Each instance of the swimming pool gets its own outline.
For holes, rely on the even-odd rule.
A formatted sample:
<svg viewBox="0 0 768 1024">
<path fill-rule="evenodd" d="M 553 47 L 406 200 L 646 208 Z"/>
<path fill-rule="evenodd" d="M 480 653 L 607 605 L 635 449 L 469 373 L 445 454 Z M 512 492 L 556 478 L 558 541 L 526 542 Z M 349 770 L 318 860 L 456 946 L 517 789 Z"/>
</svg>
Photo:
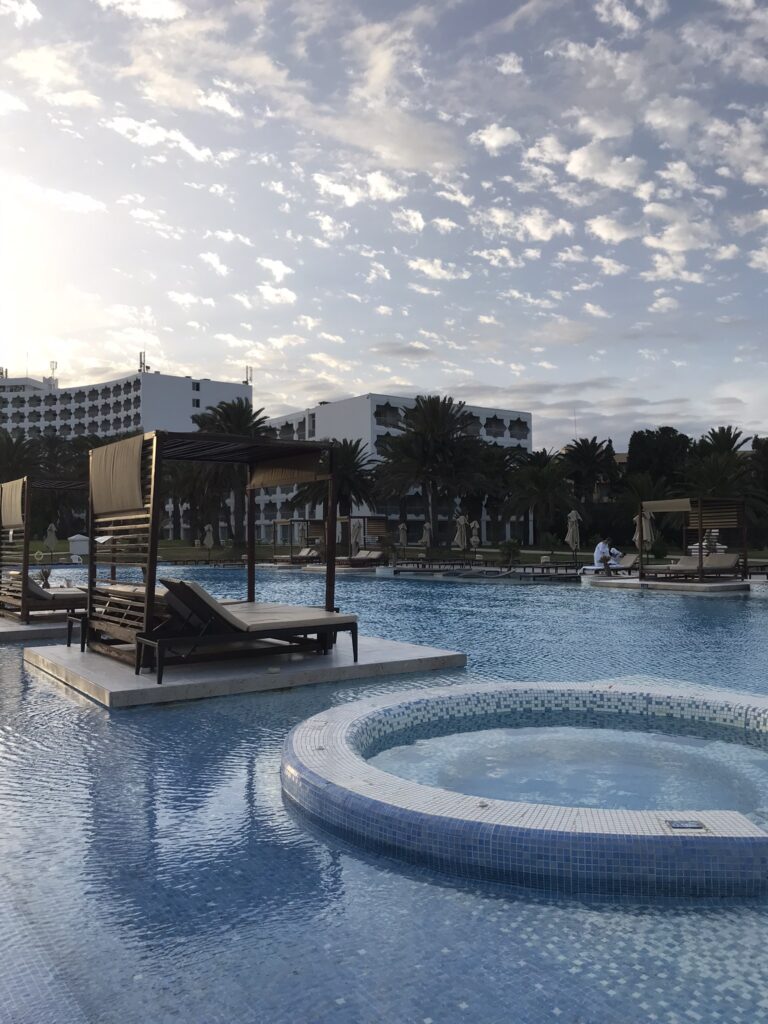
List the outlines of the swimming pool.
<svg viewBox="0 0 768 1024">
<path fill-rule="evenodd" d="M 128 1024 L 339 1021 L 343 1024 L 566 1021 L 587 1024 L 766 1021 L 768 906 L 763 902 L 588 903 L 461 884 L 364 854 L 310 830 L 283 807 L 278 773 L 284 736 L 299 720 L 361 695 L 354 683 L 111 713 L 22 672 L 20 646 L 0 648 L 0 869 L 1 1021 Z M 337 603 L 359 611 L 365 632 L 461 648 L 470 654 L 470 670 L 364 684 L 366 696 L 478 679 L 570 681 L 621 676 L 652 676 L 768 694 L 767 605 L 760 597 L 723 599 L 599 592 L 590 588 L 436 584 L 341 576 Z M 299 572 L 259 571 L 261 597 L 309 603 L 321 601 L 322 578 Z M 242 571 L 184 570 L 222 596 L 242 593 Z"/>
</svg>

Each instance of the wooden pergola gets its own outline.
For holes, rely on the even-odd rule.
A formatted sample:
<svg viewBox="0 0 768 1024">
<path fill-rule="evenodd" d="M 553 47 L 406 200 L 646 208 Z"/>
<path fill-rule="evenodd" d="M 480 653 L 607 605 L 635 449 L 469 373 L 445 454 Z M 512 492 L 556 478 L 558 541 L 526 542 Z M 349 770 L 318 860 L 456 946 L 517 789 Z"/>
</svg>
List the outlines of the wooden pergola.
<svg viewBox="0 0 768 1024">
<path fill-rule="evenodd" d="M 0 484 L 0 604 L 7 614 L 19 619 L 24 623 L 28 623 L 32 603 L 26 581 L 29 575 L 33 493 L 44 492 L 69 495 L 79 493 L 85 498 L 87 484 L 83 481 L 51 479 L 41 479 L 26 476 Z M 20 572 L 20 583 L 13 583 L 9 574 L 14 571 Z"/>
<path fill-rule="evenodd" d="M 673 498 L 640 502 L 638 524 L 639 538 L 639 578 L 644 577 L 643 544 L 643 513 L 669 513 L 683 515 L 683 551 L 688 547 L 688 536 L 692 531 L 698 539 L 698 580 L 705 579 L 704 550 L 706 532 L 713 530 L 739 530 L 741 553 L 741 577 L 746 580 L 748 573 L 748 552 L 746 526 L 745 503 L 743 499 L 707 497 L 692 498 Z"/>
<path fill-rule="evenodd" d="M 325 609 L 335 610 L 336 521 L 337 491 L 333 468 L 334 449 L 332 443 L 283 441 L 267 437 L 250 438 L 233 435 L 155 431 L 91 450 L 90 455 L 88 605 L 84 636 L 90 649 L 126 659 L 134 656 L 121 648 L 134 642 L 138 633 L 148 634 L 158 623 L 156 591 L 159 535 L 162 516 L 161 476 L 165 462 L 196 462 L 244 467 L 247 471 L 246 536 L 247 602 L 255 602 L 256 520 L 255 493 L 259 488 L 327 480 L 329 494 L 326 527 L 326 568 Z M 111 579 L 115 579 L 115 569 L 140 568 L 144 579 L 142 586 L 104 587 L 98 570 L 108 568 Z"/>
</svg>

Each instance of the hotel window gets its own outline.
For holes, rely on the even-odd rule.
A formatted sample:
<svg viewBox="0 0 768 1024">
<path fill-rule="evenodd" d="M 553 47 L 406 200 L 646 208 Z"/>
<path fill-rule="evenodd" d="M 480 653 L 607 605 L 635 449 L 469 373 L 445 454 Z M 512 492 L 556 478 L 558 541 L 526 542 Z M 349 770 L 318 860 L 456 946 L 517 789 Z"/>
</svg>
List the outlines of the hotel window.
<svg viewBox="0 0 768 1024">
<path fill-rule="evenodd" d="M 198 382 L 194 382 L 193 380 L 192 385 L 192 390 L 198 392 L 200 391 L 200 383 Z"/>
<path fill-rule="evenodd" d="M 200 400 L 198 399 L 193 399 L 192 402 L 192 406 L 195 408 L 200 408 Z"/>
</svg>

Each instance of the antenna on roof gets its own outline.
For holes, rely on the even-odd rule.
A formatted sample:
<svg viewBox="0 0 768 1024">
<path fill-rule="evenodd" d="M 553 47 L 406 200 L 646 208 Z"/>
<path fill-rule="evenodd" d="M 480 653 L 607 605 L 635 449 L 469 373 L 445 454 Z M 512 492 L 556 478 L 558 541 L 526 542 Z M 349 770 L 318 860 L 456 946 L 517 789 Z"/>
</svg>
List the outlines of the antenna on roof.
<svg viewBox="0 0 768 1024">
<path fill-rule="evenodd" d="M 58 366 L 57 362 L 52 360 L 49 364 L 50 370 L 50 377 L 48 381 L 50 389 L 53 390 L 57 387 L 58 382 L 55 375 Z"/>
<path fill-rule="evenodd" d="M 146 351 L 141 351 L 139 355 L 139 373 L 147 373 L 150 368 L 147 364 L 146 359 Z"/>
<path fill-rule="evenodd" d="M 245 369 L 246 373 L 245 379 L 243 380 L 243 384 L 248 385 L 253 385 L 253 367 L 247 365 Z"/>
</svg>

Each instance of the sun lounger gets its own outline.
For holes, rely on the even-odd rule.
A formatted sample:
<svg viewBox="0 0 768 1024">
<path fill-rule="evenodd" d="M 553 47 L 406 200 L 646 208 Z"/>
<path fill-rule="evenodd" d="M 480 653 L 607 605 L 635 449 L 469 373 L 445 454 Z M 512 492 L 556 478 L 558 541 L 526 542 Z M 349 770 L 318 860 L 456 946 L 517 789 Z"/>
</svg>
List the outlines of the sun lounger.
<svg viewBox="0 0 768 1024">
<path fill-rule="evenodd" d="M 681 557 L 677 562 L 671 565 L 657 566 L 645 571 L 644 575 L 698 578 L 700 572 L 698 555 L 687 555 Z M 738 568 L 739 558 L 738 554 L 714 553 L 704 557 L 702 565 L 702 572 L 706 576 L 735 575 Z"/>
<path fill-rule="evenodd" d="M 251 602 L 221 603 L 196 583 L 165 578 L 160 581 L 167 589 L 165 601 L 170 617 L 150 633 L 138 633 L 136 640 L 136 674 L 140 673 L 146 651 L 153 652 L 158 684 L 162 683 L 164 665 L 168 662 L 168 655 L 177 660 L 247 656 L 284 653 L 297 649 L 309 649 L 328 654 L 339 631 L 351 632 L 354 661 L 358 659 L 357 619 L 356 615 L 342 615 L 321 608 Z"/>
<path fill-rule="evenodd" d="M 353 566 L 363 567 L 364 566 L 374 566 L 381 563 L 384 558 L 384 552 L 379 550 L 365 549 L 361 549 L 357 554 L 349 559 L 349 564 Z"/>
<path fill-rule="evenodd" d="M 26 620 L 36 613 L 46 613 L 48 618 L 52 612 L 72 613 L 87 606 L 87 591 L 78 587 L 66 587 L 54 586 L 47 589 L 28 575 L 26 579 L 26 589 L 25 602 L 27 615 Z M 0 605 L 4 614 L 14 618 L 21 618 L 22 598 L 22 573 L 13 570 L 4 581 L 0 595 Z"/>
</svg>

